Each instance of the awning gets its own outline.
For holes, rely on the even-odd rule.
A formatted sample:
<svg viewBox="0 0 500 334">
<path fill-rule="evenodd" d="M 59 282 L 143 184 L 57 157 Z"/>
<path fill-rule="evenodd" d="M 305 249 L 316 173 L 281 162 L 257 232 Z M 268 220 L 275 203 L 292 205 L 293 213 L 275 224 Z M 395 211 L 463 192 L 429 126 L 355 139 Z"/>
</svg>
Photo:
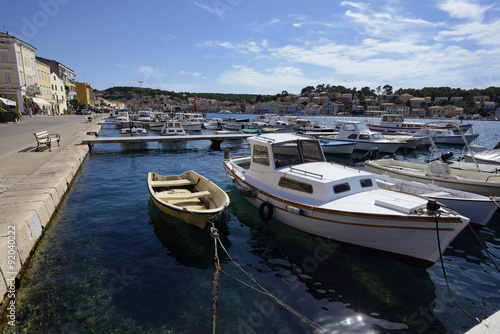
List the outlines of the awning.
<svg viewBox="0 0 500 334">
<path fill-rule="evenodd" d="M 50 106 L 50 103 L 49 103 L 42 98 L 33 97 L 32 100 L 32 101 L 41 106 Z"/>
<path fill-rule="evenodd" d="M 16 102 L 8 99 L 2 98 L 0 98 L 0 101 L 4 103 L 5 105 L 10 106 L 15 106 L 17 105 Z"/>
</svg>

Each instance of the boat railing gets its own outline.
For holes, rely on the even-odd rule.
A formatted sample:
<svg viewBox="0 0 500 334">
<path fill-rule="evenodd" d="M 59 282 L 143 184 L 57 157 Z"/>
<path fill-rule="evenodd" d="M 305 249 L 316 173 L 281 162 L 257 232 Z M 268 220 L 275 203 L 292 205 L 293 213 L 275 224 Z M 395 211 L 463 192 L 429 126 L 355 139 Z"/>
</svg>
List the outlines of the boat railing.
<svg viewBox="0 0 500 334">
<path fill-rule="evenodd" d="M 303 173 L 312 175 L 321 178 L 319 179 L 323 179 L 323 175 L 321 174 L 316 173 L 300 169 L 299 168 L 291 167 L 290 170 L 293 171 L 301 172 Z"/>
<path fill-rule="evenodd" d="M 488 182 L 489 179 L 493 177 L 500 177 L 500 175 L 494 174 L 493 175 L 489 175 L 486 179 L 485 182 Z"/>
<path fill-rule="evenodd" d="M 438 121 L 433 122 L 429 122 L 424 124 L 423 128 L 429 139 L 432 148 L 431 152 L 435 152 L 437 154 L 440 161 L 443 162 L 442 158 L 438 153 L 437 147 L 432 137 L 431 131 L 430 127 L 437 125 L 445 125 L 452 126 L 456 128 L 460 134 L 464 143 L 464 148 L 466 147 L 478 171 L 480 170 L 479 165 L 476 160 L 474 154 L 469 145 L 464 133 L 458 124 L 454 122 Z M 462 152 L 462 157 L 464 156 L 464 152 Z"/>
</svg>

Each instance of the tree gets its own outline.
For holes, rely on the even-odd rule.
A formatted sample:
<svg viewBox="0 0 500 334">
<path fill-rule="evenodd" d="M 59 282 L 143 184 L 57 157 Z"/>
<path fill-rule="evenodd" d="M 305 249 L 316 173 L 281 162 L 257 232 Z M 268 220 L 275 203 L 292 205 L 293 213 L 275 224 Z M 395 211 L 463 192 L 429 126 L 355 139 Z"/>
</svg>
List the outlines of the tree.
<svg viewBox="0 0 500 334">
<path fill-rule="evenodd" d="M 383 88 L 384 92 L 384 94 L 389 95 L 393 94 L 393 87 L 390 85 L 386 84 Z"/>
<path fill-rule="evenodd" d="M 315 90 L 314 86 L 308 86 L 304 88 L 301 91 L 301 95 L 306 95 L 310 93 Z"/>
</svg>

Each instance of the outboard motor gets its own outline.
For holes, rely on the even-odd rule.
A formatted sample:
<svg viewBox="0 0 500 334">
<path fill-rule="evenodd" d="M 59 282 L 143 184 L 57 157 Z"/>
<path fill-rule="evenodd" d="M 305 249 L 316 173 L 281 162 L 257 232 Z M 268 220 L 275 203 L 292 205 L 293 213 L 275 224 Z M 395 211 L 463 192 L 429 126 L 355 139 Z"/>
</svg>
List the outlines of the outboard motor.
<svg viewBox="0 0 500 334">
<path fill-rule="evenodd" d="M 446 152 L 441 155 L 441 157 L 442 161 L 446 163 L 447 161 L 448 163 L 448 160 L 452 159 L 454 155 L 453 152 L 449 151 L 451 152 Z"/>
<path fill-rule="evenodd" d="M 353 158 L 353 161 L 356 163 L 363 162 L 367 160 L 374 160 L 377 158 L 380 151 L 379 151 L 378 147 L 371 147 L 364 156 L 360 158 Z"/>
</svg>

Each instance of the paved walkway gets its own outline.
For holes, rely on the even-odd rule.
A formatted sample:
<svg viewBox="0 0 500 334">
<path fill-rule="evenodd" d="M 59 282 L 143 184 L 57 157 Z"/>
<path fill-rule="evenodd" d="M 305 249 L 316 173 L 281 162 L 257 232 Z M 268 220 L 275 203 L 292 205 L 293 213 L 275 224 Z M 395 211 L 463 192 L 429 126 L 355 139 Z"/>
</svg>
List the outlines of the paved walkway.
<svg viewBox="0 0 500 334">
<path fill-rule="evenodd" d="M 101 127 L 96 119 L 87 123 L 84 116 L 70 115 L 61 116 L 39 116 L 27 117 L 16 123 L 0 123 L 0 301 L 2 310 L 16 300 L 5 298 L 15 290 L 14 284 L 22 274 L 25 265 L 43 232 L 55 214 L 71 183 L 88 153 L 88 146 L 79 144 L 85 138 L 94 137 L 86 132 L 99 132 Z M 39 152 L 35 151 L 36 141 L 33 133 L 45 130 L 61 135 L 60 146 L 53 142 L 50 152 L 44 145 Z"/>
</svg>

